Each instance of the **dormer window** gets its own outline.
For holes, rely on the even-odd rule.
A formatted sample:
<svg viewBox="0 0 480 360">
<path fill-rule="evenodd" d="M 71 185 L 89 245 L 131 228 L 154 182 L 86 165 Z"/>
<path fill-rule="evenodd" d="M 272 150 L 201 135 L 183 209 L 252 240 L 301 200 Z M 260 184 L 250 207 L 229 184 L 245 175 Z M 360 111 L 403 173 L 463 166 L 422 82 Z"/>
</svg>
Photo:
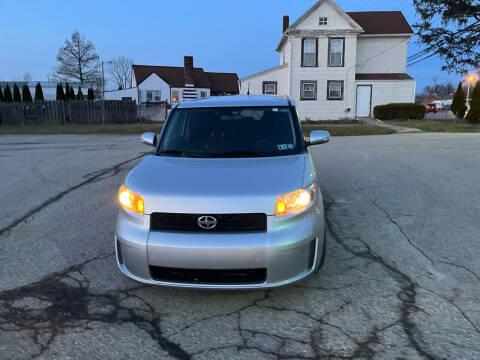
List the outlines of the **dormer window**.
<svg viewBox="0 0 480 360">
<path fill-rule="evenodd" d="M 328 24 L 328 18 L 326 17 L 320 17 L 319 20 L 319 25 L 322 26 L 327 26 Z"/>
</svg>

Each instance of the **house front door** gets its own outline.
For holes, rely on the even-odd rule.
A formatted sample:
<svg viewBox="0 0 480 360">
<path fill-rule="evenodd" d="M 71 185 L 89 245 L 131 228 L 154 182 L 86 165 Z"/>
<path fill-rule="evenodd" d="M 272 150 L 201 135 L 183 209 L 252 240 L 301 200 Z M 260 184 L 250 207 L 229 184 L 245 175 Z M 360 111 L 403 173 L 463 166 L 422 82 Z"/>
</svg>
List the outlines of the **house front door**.
<svg viewBox="0 0 480 360">
<path fill-rule="evenodd" d="M 357 88 L 356 114 L 356 117 L 371 117 L 371 107 L 372 89 L 372 85 L 358 85 Z"/>
</svg>

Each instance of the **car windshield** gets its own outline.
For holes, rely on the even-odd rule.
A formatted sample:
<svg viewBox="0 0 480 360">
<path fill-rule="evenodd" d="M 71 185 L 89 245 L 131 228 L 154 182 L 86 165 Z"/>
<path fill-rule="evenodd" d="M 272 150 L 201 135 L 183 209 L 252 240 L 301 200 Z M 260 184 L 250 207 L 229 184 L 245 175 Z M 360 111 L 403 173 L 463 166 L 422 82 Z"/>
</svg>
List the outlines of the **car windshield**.
<svg viewBox="0 0 480 360">
<path fill-rule="evenodd" d="M 158 155 L 167 156 L 223 158 L 234 157 L 258 157 L 277 156 L 297 154 L 301 151 L 301 146 L 291 109 L 287 107 L 239 107 L 237 108 L 199 108 L 175 109 L 168 121 L 162 137 L 158 151 Z"/>
</svg>

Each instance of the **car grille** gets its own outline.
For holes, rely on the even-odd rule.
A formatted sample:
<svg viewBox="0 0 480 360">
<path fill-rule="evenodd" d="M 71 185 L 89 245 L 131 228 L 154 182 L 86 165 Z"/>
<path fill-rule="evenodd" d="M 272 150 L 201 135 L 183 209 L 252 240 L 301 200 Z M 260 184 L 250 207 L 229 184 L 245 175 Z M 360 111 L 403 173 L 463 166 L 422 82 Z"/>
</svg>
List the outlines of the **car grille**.
<svg viewBox="0 0 480 360">
<path fill-rule="evenodd" d="M 156 213 L 151 214 L 151 230 L 156 231 L 200 232 L 265 232 L 267 229 L 267 218 L 266 214 L 255 213 L 247 214 L 225 214 L 217 215 L 195 214 Z M 198 219 L 203 216 L 214 217 L 217 221 L 217 225 L 212 229 L 203 229 L 198 223 Z"/>
<path fill-rule="evenodd" d="M 157 281 L 194 284 L 248 284 L 263 284 L 266 280 L 267 271 L 265 268 L 257 269 L 223 270 L 188 269 L 167 268 L 163 267 L 150 266 L 150 272 L 153 279 Z"/>
</svg>

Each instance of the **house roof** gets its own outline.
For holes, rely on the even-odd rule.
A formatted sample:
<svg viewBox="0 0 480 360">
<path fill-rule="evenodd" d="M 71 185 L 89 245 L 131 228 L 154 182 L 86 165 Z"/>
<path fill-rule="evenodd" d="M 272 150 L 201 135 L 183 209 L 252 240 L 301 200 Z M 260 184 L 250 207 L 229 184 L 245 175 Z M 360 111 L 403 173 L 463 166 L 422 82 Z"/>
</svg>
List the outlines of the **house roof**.
<svg viewBox="0 0 480 360">
<path fill-rule="evenodd" d="M 335 2 L 330 1 L 331 5 L 338 11 L 351 23 L 353 27 L 359 26 L 364 30 L 360 35 L 389 35 L 412 34 L 414 33 L 412 29 L 401 11 L 377 11 L 355 12 L 344 12 L 337 6 Z M 287 29 L 293 29 L 314 12 L 314 11 L 327 0 L 321 0 L 316 3 L 304 14 Z M 280 52 L 287 38 L 284 33 L 276 50 Z"/>
<path fill-rule="evenodd" d="M 368 12 L 346 12 L 350 17 L 363 28 L 364 32 L 361 34 L 413 34 L 413 31 L 401 11 L 370 11 Z"/>
<path fill-rule="evenodd" d="M 172 87 L 185 87 L 185 82 L 184 67 L 159 66 L 139 65 L 133 65 L 132 67 L 135 77 L 138 86 L 153 73 L 157 75 Z M 207 76 L 202 68 L 194 68 L 193 71 L 194 75 L 195 87 L 202 88 L 210 88 L 211 85 Z"/>
<path fill-rule="evenodd" d="M 239 92 L 238 79 L 238 75 L 235 73 L 226 73 L 206 72 L 201 68 L 193 68 L 194 82 L 195 87 L 200 88 L 209 88 L 213 92 L 225 92 L 230 93 Z M 132 66 L 136 81 L 138 86 L 151 75 L 155 74 L 172 87 L 185 87 L 185 80 L 184 67 L 160 66 L 138 65 L 134 65 Z"/>
<path fill-rule="evenodd" d="M 359 23 L 358 25 L 355 20 L 351 18 L 349 14 L 343 11 L 335 2 L 336 1 L 328 0 L 319 0 L 297 20 L 288 28 L 293 29 L 294 29 L 307 18 L 315 12 L 321 5 L 327 1 L 334 9 L 336 11 L 354 28 L 358 28 Z"/>
<path fill-rule="evenodd" d="M 413 80 L 413 78 L 412 77 L 405 73 L 364 73 L 362 74 L 356 74 L 356 80 Z"/>
<path fill-rule="evenodd" d="M 216 93 L 222 92 L 231 93 L 239 93 L 239 85 L 238 83 L 239 79 L 237 73 L 225 73 L 209 72 L 205 72 L 206 75 L 211 85 L 211 92 Z"/>
</svg>

